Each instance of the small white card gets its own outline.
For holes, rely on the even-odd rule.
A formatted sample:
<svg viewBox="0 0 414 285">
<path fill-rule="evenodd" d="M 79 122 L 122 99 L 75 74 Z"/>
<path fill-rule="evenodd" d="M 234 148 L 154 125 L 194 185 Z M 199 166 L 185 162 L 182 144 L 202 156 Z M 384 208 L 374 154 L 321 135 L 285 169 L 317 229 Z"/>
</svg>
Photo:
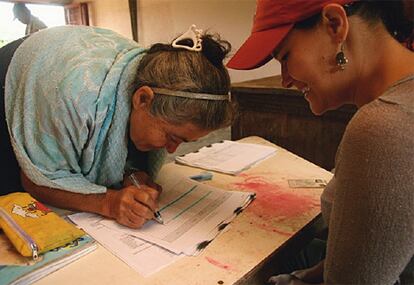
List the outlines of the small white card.
<svg viewBox="0 0 414 285">
<path fill-rule="evenodd" d="M 290 188 L 322 188 L 326 187 L 327 183 L 327 181 L 323 179 L 289 179 L 288 182 Z"/>
</svg>

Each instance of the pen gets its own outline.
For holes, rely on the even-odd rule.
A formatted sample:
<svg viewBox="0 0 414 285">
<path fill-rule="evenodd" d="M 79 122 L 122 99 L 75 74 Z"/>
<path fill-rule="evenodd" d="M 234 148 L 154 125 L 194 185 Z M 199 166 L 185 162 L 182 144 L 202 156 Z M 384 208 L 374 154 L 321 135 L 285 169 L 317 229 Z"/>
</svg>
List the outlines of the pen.
<svg viewBox="0 0 414 285">
<path fill-rule="evenodd" d="M 137 188 L 141 189 L 140 183 L 139 182 L 136 178 L 134 173 L 131 173 L 129 176 L 129 177 L 131 181 Z M 159 211 L 155 211 L 154 214 L 154 218 L 158 223 L 163 224 L 164 224 L 163 220 Z"/>
</svg>

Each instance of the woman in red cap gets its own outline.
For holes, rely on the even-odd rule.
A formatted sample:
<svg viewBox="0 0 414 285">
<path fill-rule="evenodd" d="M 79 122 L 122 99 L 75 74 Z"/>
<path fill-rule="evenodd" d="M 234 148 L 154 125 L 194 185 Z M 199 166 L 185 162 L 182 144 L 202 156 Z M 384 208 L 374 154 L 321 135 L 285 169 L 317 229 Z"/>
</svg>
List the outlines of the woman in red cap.
<svg viewBox="0 0 414 285">
<path fill-rule="evenodd" d="M 258 0 L 252 34 L 229 62 L 228 67 L 238 69 L 251 69 L 259 67 L 274 58 L 281 63 L 283 83 L 285 87 L 295 86 L 302 91 L 313 113 L 318 115 L 346 104 L 355 104 L 359 109 L 347 127 L 337 154 L 335 174 L 321 197 L 322 213 L 329 229 L 326 258 L 313 268 L 273 277 L 269 280 L 276 284 L 324 283 L 329 284 L 414 284 L 414 85 L 414 54 L 412 50 L 413 29 L 412 14 L 412 3 L 401 1 L 359 1 L 355 2 L 344 0 Z"/>
</svg>

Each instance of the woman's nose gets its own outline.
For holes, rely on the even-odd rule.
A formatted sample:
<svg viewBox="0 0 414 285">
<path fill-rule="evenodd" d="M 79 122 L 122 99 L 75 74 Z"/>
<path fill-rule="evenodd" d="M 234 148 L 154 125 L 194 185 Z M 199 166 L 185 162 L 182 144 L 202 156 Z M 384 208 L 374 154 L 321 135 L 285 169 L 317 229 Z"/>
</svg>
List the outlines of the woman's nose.
<svg viewBox="0 0 414 285">
<path fill-rule="evenodd" d="M 178 147 L 180 143 L 171 143 L 171 142 L 167 144 L 166 147 L 165 147 L 168 153 L 174 153 Z"/>
</svg>

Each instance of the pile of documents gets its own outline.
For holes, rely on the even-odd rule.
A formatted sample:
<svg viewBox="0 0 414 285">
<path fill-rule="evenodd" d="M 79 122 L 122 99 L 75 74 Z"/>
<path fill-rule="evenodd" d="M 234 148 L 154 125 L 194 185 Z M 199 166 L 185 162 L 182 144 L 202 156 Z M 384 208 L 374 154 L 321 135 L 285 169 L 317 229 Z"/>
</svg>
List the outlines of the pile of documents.
<svg viewBox="0 0 414 285">
<path fill-rule="evenodd" d="M 255 144 L 244 143 L 224 140 L 222 143 L 216 143 L 202 148 L 198 151 L 174 158 L 176 162 L 182 164 L 234 175 L 235 175 L 249 168 L 255 164 L 267 158 L 275 153 L 276 149 L 273 147 Z"/>
<path fill-rule="evenodd" d="M 82 213 L 71 215 L 70 218 L 110 251 L 143 275 L 147 276 L 161 269 L 182 256 L 191 256 L 196 255 L 210 243 L 230 221 L 254 199 L 255 193 L 249 192 L 227 191 L 209 186 L 184 177 L 180 177 L 174 173 L 165 174 L 157 181 L 164 189 L 159 201 L 160 211 L 165 224 L 159 224 L 154 221 L 148 221 L 141 229 L 135 230 L 120 225 L 113 221 L 94 214 Z"/>
<path fill-rule="evenodd" d="M 87 254 L 91 252 L 97 248 L 97 243 L 90 236 L 85 235 L 63 246 L 54 249 L 39 255 L 39 258 L 35 261 L 30 257 L 25 257 L 17 252 L 13 245 L 4 233 L 0 232 L 0 285 L 25 285 L 30 284 L 67 265 Z"/>
</svg>

